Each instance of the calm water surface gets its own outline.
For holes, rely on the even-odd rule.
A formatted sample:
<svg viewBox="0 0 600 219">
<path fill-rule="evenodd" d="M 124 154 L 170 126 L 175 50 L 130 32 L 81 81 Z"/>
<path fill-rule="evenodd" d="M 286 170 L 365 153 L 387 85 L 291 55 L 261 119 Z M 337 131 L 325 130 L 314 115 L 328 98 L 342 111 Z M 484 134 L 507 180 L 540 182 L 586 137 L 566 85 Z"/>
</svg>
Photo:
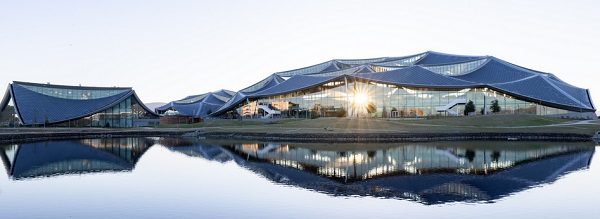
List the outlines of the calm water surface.
<svg viewBox="0 0 600 219">
<path fill-rule="evenodd" d="M 568 218 L 600 218 L 600 164 L 594 154 L 600 147 L 593 143 L 521 142 L 451 142 L 372 144 L 322 144 L 276 143 L 166 138 L 121 138 L 117 139 L 93 139 L 0 145 L 0 155 L 3 165 L 0 181 L 0 218 L 292 218 L 404 218 L 408 217 L 431 218 Z"/>
</svg>

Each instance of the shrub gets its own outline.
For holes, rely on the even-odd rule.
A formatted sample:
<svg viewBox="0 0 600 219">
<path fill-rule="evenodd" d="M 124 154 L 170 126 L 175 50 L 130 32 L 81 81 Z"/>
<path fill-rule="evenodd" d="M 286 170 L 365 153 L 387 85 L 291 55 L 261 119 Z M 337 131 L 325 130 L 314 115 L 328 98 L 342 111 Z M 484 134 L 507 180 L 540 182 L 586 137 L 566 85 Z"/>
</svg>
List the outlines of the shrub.
<svg viewBox="0 0 600 219">
<path fill-rule="evenodd" d="M 336 117 L 346 117 L 347 115 L 347 111 L 344 107 L 340 107 L 336 112 Z"/>
<path fill-rule="evenodd" d="M 470 99 L 467 104 L 465 106 L 464 115 L 467 116 L 470 114 L 468 113 L 475 112 L 476 108 L 474 104 Z"/>
<path fill-rule="evenodd" d="M 498 100 L 496 99 L 491 102 L 492 105 L 490 107 L 490 111 L 491 109 L 493 113 L 497 113 L 500 112 L 501 108 L 499 105 Z"/>
</svg>

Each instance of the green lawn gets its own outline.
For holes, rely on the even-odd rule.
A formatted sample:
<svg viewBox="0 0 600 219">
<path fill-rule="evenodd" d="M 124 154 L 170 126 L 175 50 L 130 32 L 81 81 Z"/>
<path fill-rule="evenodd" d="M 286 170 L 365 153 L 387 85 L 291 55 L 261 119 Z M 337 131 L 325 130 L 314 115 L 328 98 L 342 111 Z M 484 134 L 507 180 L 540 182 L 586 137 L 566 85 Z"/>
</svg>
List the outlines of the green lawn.
<svg viewBox="0 0 600 219">
<path fill-rule="evenodd" d="M 484 132 L 507 133 L 571 133 L 591 135 L 600 130 L 600 120 L 573 120 L 527 115 L 488 115 L 482 116 L 437 117 L 414 119 L 355 118 L 329 118 L 307 119 L 257 119 L 238 121 L 240 120 L 208 120 L 204 122 L 195 124 L 165 125 L 160 125 L 152 127 L 124 128 L 62 128 L 58 127 L 46 128 L 8 128 L 0 129 L 0 133 L 27 132 L 68 132 L 72 131 L 81 132 L 100 132 L 106 130 L 118 131 L 139 130 L 162 130 L 193 131 L 199 129 L 210 132 L 253 132 L 276 133 L 359 133 L 378 132 L 445 133 L 469 133 Z"/>
<path fill-rule="evenodd" d="M 205 122 L 191 125 L 166 125 L 156 126 L 156 128 L 200 128 L 205 131 L 238 132 L 457 132 L 462 133 L 485 132 L 504 132 L 557 133 L 575 133 L 592 135 L 595 131 L 600 131 L 600 121 L 583 121 L 587 124 L 574 124 L 582 121 L 554 118 L 542 116 L 522 115 L 487 115 L 485 116 L 457 117 L 437 117 L 422 119 L 407 119 L 403 120 L 397 119 L 369 118 L 329 118 L 307 119 L 273 119 L 265 120 L 257 119 L 240 121 L 236 120 L 209 120 Z"/>
</svg>

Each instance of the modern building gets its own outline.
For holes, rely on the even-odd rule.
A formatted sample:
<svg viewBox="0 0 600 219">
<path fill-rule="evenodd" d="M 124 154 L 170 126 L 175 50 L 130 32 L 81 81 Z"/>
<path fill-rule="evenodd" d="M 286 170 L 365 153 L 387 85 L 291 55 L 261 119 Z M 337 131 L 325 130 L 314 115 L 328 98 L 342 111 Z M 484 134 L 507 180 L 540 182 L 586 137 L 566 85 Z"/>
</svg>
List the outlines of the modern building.
<svg viewBox="0 0 600 219">
<path fill-rule="evenodd" d="M 0 104 L 0 125 L 9 125 L 38 126 L 47 125 L 73 127 L 132 127 L 149 125 L 158 123 L 158 115 L 148 108 L 141 102 L 132 88 L 110 87 L 94 87 L 70 86 L 47 84 L 41 84 L 16 81 L 9 85 Z"/>
<path fill-rule="evenodd" d="M 320 116 L 375 117 L 412 117 L 478 115 L 491 113 L 506 114 L 521 114 L 544 115 L 568 118 L 595 119 L 595 107 L 591 100 L 589 90 L 570 85 L 553 74 L 533 70 L 510 63 L 492 56 L 468 56 L 447 54 L 430 51 L 408 56 L 349 60 L 345 59 L 333 60 L 307 67 L 273 74 L 263 80 L 236 93 L 224 104 L 210 115 L 215 117 L 238 116 L 255 118 Z M 465 111 L 465 105 L 471 101 L 476 111 Z"/>
<path fill-rule="evenodd" d="M 208 115 L 215 111 L 219 108 L 233 96 L 235 92 L 223 89 L 217 91 L 196 95 L 188 96 L 179 100 L 173 101 L 166 104 L 162 106 L 155 108 L 155 112 L 163 116 L 174 116 L 194 118 L 204 118 Z"/>
</svg>

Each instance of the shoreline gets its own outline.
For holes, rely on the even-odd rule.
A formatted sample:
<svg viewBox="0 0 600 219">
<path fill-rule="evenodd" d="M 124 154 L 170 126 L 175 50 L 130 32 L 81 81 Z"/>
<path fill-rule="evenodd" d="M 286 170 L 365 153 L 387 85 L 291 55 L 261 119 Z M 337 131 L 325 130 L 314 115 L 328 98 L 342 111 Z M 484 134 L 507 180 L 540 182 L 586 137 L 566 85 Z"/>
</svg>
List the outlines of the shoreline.
<svg viewBox="0 0 600 219">
<path fill-rule="evenodd" d="M 306 133 L 240 132 L 205 132 L 199 129 L 159 130 L 154 129 L 150 130 L 96 130 L 92 131 L 70 130 L 46 130 L 28 130 L 24 132 L 17 131 L 0 133 L 0 143 L 8 143 L 38 141 L 95 138 L 151 137 L 190 137 L 206 139 L 227 139 L 250 140 L 284 142 L 329 143 L 378 143 L 411 142 L 452 141 L 472 141 L 476 140 L 503 141 L 546 141 L 569 142 L 577 142 L 592 141 L 591 136 L 585 134 L 565 133 L 526 133 L 522 132 L 506 133 L 487 132 L 469 133 L 436 132 L 424 133 L 420 132 L 410 133 L 404 132 L 400 133 L 390 132 L 346 133 L 331 133 L 324 132 Z"/>
<path fill-rule="evenodd" d="M 548 141 L 577 142 L 592 141 L 591 136 L 582 134 L 564 133 L 494 133 L 490 132 L 470 133 L 391 133 L 310 133 L 238 133 L 216 132 L 202 133 L 197 136 L 209 139 L 230 139 L 288 142 L 325 143 L 382 143 L 405 142 L 420 142 L 443 141 L 473 141 L 477 140 L 502 141 Z"/>
</svg>

